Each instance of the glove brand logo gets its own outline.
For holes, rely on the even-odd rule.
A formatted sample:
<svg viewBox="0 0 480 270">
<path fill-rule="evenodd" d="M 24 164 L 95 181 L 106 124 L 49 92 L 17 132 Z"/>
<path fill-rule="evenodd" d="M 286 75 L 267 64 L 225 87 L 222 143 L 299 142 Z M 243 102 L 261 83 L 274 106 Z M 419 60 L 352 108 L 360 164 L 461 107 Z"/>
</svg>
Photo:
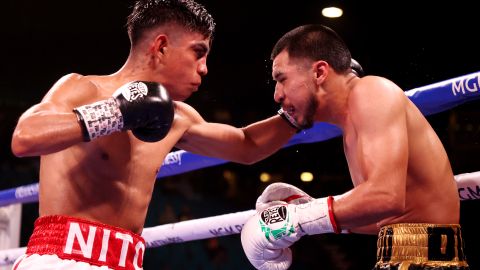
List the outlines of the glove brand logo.
<svg viewBox="0 0 480 270">
<path fill-rule="evenodd" d="M 268 225 L 276 223 L 286 221 L 287 211 L 286 207 L 282 205 L 283 206 L 269 208 L 262 212 L 261 217 L 264 223 Z"/>
<path fill-rule="evenodd" d="M 123 86 L 122 93 L 126 100 L 130 102 L 135 100 L 138 98 L 146 96 L 148 93 L 148 89 L 147 85 L 142 82 L 135 82 L 127 84 L 124 88 Z"/>
<path fill-rule="evenodd" d="M 267 239 L 272 239 L 277 240 L 285 236 L 288 236 L 295 232 L 291 219 L 289 215 L 287 207 L 284 205 L 269 208 L 265 210 L 261 213 L 261 218 L 259 221 L 261 230 L 264 234 Z"/>
</svg>

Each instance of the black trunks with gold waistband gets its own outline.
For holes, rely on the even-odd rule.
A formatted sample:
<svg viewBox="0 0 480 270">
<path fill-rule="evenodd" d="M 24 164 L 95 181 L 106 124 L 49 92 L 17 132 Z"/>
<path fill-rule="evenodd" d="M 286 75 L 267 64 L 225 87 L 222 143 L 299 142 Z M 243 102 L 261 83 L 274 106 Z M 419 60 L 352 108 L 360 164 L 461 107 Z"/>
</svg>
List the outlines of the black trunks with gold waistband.
<svg viewBox="0 0 480 270">
<path fill-rule="evenodd" d="M 377 261 L 374 270 L 421 270 L 469 270 L 463 250 L 463 242 L 460 225 L 456 224 L 437 224 L 415 223 L 404 223 L 384 226 L 380 230 L 377 242 Z"/>
</svg>

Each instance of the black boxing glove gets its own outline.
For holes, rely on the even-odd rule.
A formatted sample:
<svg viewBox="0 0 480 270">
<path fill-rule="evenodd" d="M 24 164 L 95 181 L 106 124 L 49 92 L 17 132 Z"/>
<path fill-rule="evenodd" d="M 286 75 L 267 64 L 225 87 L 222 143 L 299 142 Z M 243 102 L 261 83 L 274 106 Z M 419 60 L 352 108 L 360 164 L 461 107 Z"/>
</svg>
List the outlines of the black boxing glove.
<svg viewBox="0 0 480 270">
<path fill-rule="evenodd" d="M 140 140 L 148 142 L 154 142 L 163 139 L 167 134 L 172 124 L 174 116 L 174 111 L 173 104 L 165 87 L 158 83 L 152 82 L 135 81 L 127 84 L 123 87 L 119 88 L 113 95 L 116 100 L 123 117 L 124 125 L 123 129 L 131 129 L 133 134 Z"/>
<path fill-rule="evenodd" d="M 101 136 L 109 135 L 114 132 L 125 130 L 132 130 L 132 133 L 139 139 L 146 142 L 155 142 L 164 138 L 172 125 L 174 114 L 173 104 L 166 89 L 160 84 L 154 82 L 134 81 L 126 84 L 121 87 L 115 92 L 111 98 L 75 108 L 74 110 L 83 129 L 83 136 L 85 141 L 89 141 Z"/>
<path fill-rule="evenodd" d="M 351 68 L 353 73 L 359 77 L 363 77 L 364 75 L 364 71 L 362 67 L 359 63 L 359 62 L 352 58 L 351 57 L 351 62 L 350 66 Z"/>
<path fill-rule="evenodd" d="M 296 129 L 297 133 L 301 131 L 302 129 L 302 128 L 296 121 L 287 111 L 283 110 L 283 108 L 280 108 L 277 112 L 282 118 L 283 119 L 292 127 Z"/>
</svg>

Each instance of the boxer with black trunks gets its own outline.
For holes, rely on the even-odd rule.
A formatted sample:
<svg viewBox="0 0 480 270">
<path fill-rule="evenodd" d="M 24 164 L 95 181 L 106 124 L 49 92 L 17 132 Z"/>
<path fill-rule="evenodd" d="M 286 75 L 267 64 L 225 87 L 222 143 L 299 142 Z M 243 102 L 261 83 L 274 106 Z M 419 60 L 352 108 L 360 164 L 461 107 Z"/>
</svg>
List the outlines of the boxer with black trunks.
<svg viewBox="0 0 480 270">
<path fill-rule="evenodd" d="M 248 164 L 258 161 L 280 149 L 297 132 L 279 114 L 242 128 L 223 124 L 206 122 L 195 109 L 183 102 L 197 90 L 207 72 L 207 62 L 215 26 L 213 19 L 203 6 L 191 0 L 140 0 L 135 3 L 127 24 L 131 47 L 128 59 L 118 71 L 109 75 L 91 75 L 69 74 L 58 80 L 40 102 L 22 114 L 13 134 L 11 147 L 15 156 L 40 156 L 39 216 L 25 254 L 15 264 L 15 269 L 141 269 L 145 245 L 141 234 L 157 173 L 167 155 L 174 147 L 202 155 Z"/>
<path fill-rule="evenodd" d="M 351 58 L 350 51 L 335 31 L 322 25 L 305 25 L 296 28 L 285 34 L 274 46 L 271 56 L 273 61 L 272 74 L 276 84 L 274 97 L 293 124 L 300 128 L 309 128 L 317 121 L 328 122 L 342 128 L 344 149 L 354 188 L 345 194 L 315 199 L 297 188 L 286 183 L 276 183 L 269 185 L 258 199 L 256 204 L 257 214 L 247 221 L 241 233 L 242 245 L 249 261 L 258 269 L 288 269 L 292 261 L 291 245 L 305 235 L 348 232 L 378 235 L 377 262 L 374 269 L 379 270 L 449 269 L 462 270 L 469 269 L 464 253 L 461 229 L 459 224 L 460 206 L 456 183 L 447 154 L 440 140 L 423 115 L 398 86 L 388 79 L 377 76 L 365 76 L 360 78 L 350 72 Z"/>
</svg>

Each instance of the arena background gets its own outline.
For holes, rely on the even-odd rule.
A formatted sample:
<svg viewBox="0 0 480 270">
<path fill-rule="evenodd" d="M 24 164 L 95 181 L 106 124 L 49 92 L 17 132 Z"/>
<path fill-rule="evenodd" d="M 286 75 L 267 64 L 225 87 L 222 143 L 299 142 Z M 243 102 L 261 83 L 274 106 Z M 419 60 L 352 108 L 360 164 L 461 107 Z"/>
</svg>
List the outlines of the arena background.
<svg viewBox="0 0 480 270">
<path fill-rule="evenodd" d="M 320 9 L 333 1 L 237 1 L 199 1 L 209 9 L 217 23 L 217 30 L 209 61 L 209 73 L 199 91 L 187 100 L 208 120 L 241 126 L 274 114 L 278 107 L 273 100 L 273 89 L 268 68 L 270 48 L 281 35 L 292 28 L 305 23 L 323 23 L 335 29 L 347 42 L 355 59 L 361 63 L 367 73 L 388 77 L 406 90 L 479 71 L 478 34 L 478 10 L 471 1 L 455 1 L 423 3 L 414 1 L 339 1 L 345 12 L 341 19 L 325 19 L 320 14 Z M 14 158 L 9 148 L 12 131 L 20 114 L 30 106 L 37 103 L 55 81 L 64 74 L 74 72 L 85 74 L 109 74 L 119 69 L 127 57 L 129 45 L 124 25 L 132 2 L 124 0 L 41 1 L 27 0 L 3 0 L 2 5 L 1 27 L 0 104 L 0 189 L 6 189 L 38 181 L 38 158 Z M 258 180 L 261 172 L 270 172 L 275 179 L 296 185 L 317 197 L 348 190 L 351 186 L 340 137 L 319 143 L 299 145 L 283 149 L 265 160 L 250 166 L 229 163 L 158 180 L 146 223 L 147 227 L 179 221 L 253 209 L 255 199 L 266 185 Z M 144 269 L 252 269 L 241 249 L 239 234 L 204 240 L 164 246 L 147 250 Z M 294 247 L 294 262 L 291 269 L 369 269 L 374 265 L 376 237 L 356 235 L 320 235 L 302 238 Z M 480 170 L 480 104 L 476 101 L 427 117 L 447 148 L 455 174 Z M 461 202 L 461 224 L 464 229 L 466 253 L 472 269 L 480 269 L 479 200 Z M 30 203 L 23 206 L 21 246 L 25 246 L 38 210 L 37 203 Z M 312 171 L 315 177 L 314 182 L 304 183 L 298 179 L 301 171 Z"/>
</svg>

